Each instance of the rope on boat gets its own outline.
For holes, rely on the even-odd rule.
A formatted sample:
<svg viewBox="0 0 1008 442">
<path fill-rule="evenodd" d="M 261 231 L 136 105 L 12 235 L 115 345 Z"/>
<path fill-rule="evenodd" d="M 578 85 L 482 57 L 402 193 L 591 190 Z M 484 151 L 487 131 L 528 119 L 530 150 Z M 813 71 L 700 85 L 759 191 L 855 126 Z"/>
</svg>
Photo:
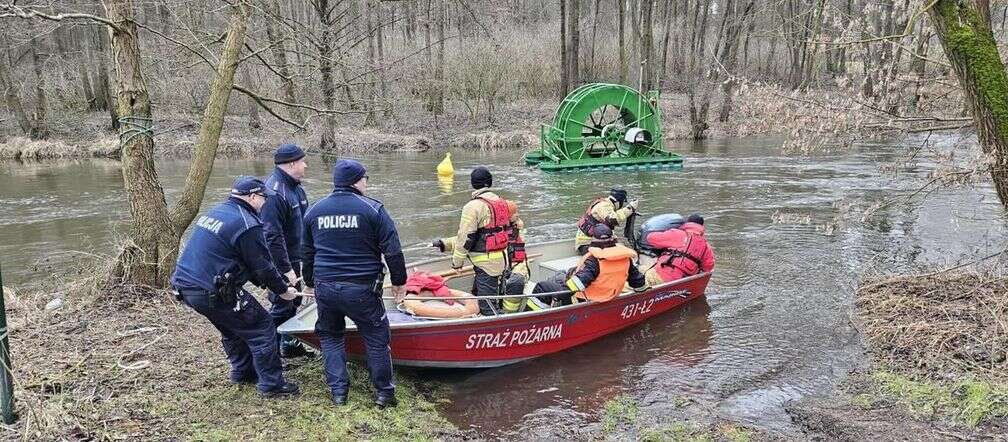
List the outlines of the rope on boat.
<svg viewBox="0 0 1008 442">
<path fill-rule="evenodd" d="M 569 295 L 574 293 L 573 291 L 568 290 L 564 291 L 526 294 L 506 295 L 498 295 L 476 296 L 479 299 L 494 299 L 517 298 L 540 297 L 555 297 L 563 295 Z M 441 301 L 446 300 L 459 300 L 472 299 L 473 294 L 469 296 L 461 297 L 447 297 L 428 296 L 426 297 L 412 296 L 408 299 L 415 300 L 437 300 Z M 381 299 L 394 300 L 395 296 L 382 296 Z"/>
</svg>

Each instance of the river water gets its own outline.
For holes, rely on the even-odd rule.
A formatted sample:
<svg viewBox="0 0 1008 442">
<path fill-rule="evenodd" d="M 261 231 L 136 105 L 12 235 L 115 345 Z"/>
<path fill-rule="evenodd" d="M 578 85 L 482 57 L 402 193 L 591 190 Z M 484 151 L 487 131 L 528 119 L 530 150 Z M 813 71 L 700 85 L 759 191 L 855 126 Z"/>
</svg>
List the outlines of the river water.
<svg viewBox="0 0 1008 442">
<path fill-rule="evenodd" d="M 862 221 L 856 214 L 873 203 L 909 194 L 935 165 L 923 155 L 896 176 L 880 172 L 879 166 L 905 157 L 914 140 L 896 145 L 861 145 L 841 153 L 798 156 L 781 153 L 778 139 L 742 139 L 672 147 L 687 156 L 683 171 L 546 174 L 522 165 L 520 153 L 453 154 L 457 177 L 453 183 L 438 183 L 433 170 L 441 155 L 430 153 L 362 157 L 369 169 L 369 193 L 382 200 L 396 221 L 409 259 L 433 256 L 423 245 L 456 229 L 460 207 L 468 198 L 468 171 L 479 162 L 492 167 L 495 187 L 520 202 L 530 243 L 572 237 L 574 223 L 589 200 L 615 184 L 626 188 L 645 214 L 700 212 L 706 216 L 708 235 L 719 259 L 705 300 L 633 328 L 561 354 L 491 370 L 429 371 L 413 373 L 428 386 L 447 392 L 443 412 L 457 425 L 487 436 L 515 432 L 561 436 L 548 427 L 578 426 L 597 421 L 604 402 L 624 395 L 636 401 L 642 414 L 660 414 L 687 402 L 725 419 L 787 433 L 793 428 L 783 406 L 788 400 L 827 392 L 862 360 L 859 339 L 849 320 L 853 287 L 864 272 L 907 270 L 920 265 L 954 263 L 999 250 L 1006 242 L 1004 214 L 990 186 L 940 190 L 913 205 L 893 204 Z M 31 286 L 35 261 L 76 251 L 101 254 L 125 226 L 126 206 L 117 163 L 104 161 L 35 164 L 0 163 L 0 252 L 6 285 L 21 289 Z M 234 175 L 242 174 L 268 175 L 270 161 L 219 160 L 207 190 L 207 205 L 223 198 Z M 312 156 L 306 186 L 312 201 L 328 193 L 330 165 Z M 160 161 L 158 167 L 170 201 L 176 194 L 187 170 L 185 161 Z"/>
</svg>

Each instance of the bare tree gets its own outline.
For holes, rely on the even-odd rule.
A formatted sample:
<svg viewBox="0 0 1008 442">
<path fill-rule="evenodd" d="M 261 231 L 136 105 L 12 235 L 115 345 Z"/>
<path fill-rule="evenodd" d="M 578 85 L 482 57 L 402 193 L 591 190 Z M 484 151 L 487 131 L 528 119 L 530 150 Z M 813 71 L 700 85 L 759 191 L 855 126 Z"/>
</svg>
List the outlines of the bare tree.
<svg viewBox="0 0 1008 442">
<path fill-rule="evenodd" d="M 273 66 L 280 78 L 285 99 L 289 102 L 296 102 L 294 81 L 290 71 L 285 41 L 281 36 L 277 24 L 278 20 L 283 20 L 282 12 L 278 0 L 263 0 L 263 6 L 267 16 L 265 20 L 265 27 L 271 54 L 273 59 Z M 302 120 L 300 109 L 291 106 L 289 110 L 291 117 L 296 120 Z"/>
<path fill-rule="evenodd" d="M 559 94 L 561 98 L 566 97 L 571 89 L 570 60 L 569 47 L 567 39 L 568 32 L 567 29 L 567 0 L 559 0 L 560 31 L 560 89 Z"/>
<path fill-rule="evenodd" d="M 30 49 L 35 85 L 35 109 L 30 116 L 31 128 L 29 132 L 29 137 L 36 140 L 49 138 L 49 128 L 47 114 L 47 100 L 45 79 L 41 65 L 40 48 L 41 43 L 33 22 L 29 20 Z"/>
<path fill-rule="evenodd" d="M 106 7 L 111 29 L 113 53 L 118 80 L 117 103 L 121 122 L 120 131 L 123 179 L 132 218 L 130 242 L 121 253 L 115 275 L 127 282 L 156 286 L 165 286 L 173 270 L 182 234 L 196 216 L 204 196 L 207 181 L 211 173 L 240 52 L 244 44 L 245 31 L 251 7 L 247 1 L 240 1 L 234 5 L 214 79 L 210 88 L 210 96 L 200 127 L 189 170 L 179 198 L 169 211 L 154 163 L 153 123 L 150 98 L 141 64 L 141 52 L 136 36 L 135 6 L 132 0 L 107 0 Z"/>
</svg>

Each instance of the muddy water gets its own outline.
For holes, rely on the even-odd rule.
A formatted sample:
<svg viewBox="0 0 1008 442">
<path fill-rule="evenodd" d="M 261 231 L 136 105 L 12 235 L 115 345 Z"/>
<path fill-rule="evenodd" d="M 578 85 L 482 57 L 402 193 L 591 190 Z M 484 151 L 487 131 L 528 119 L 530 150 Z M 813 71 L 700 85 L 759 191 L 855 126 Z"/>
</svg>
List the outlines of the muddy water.
<svg viewBox="0 0 1008 442">
<path fill-rule="evenodd" d="M 896 178 L 878 173 L 879 165 L 905 156 L 906 146 L 867 145 L 839 154 L 797 157 L 780 153 L 778 139 L 753 139 L 679 147 L 688 157 L 684 171 L 547 175 L 522 165 L 515 151 L 477 157 L 456 153 L 457 179 L 452 183 L 438 183 L 432 171 L 440 155 L 425 154 L 367 157 L 370 193 L 383 200 L 396 221 L 410 259 L 431 256 L 423 246 L 435 237 L 449 234 L 457 224 L 458 209 L 468 198 L 468 170 L 479 161 L 493 166 L 496 186 L 519 200 L 531 242 L 571 237 L 573 223 L 591 197 L 616 183 L 628 189 L 645 214 L 701 212 L 707 216 L 708 233 L 718 255 L 717 269 L 705 301 L 571 351 L 500 369 L 472 371 L 428 371 L 413 374 L 429 385 L 448 392 L 445 414 L 461 428 L 472 428 L 486 436 L 516 431 L 547 436 L 599 420 L 598 410 L 607 401 L 625 394 L 639 403 L 641 415 L 660 415 L 684 404 L 693 404 L 708 414 L 784 432 L 793 428 L 782 405 L 791 399 L 827 391 L 861 360 L 858 338 L 848 319 L 853 285 L 864 271 L 909 269 L 925 263 L 952 263 L 1002 248 L 1006 239 L 1004 216 L 990 187 L 939 191 L 910 207 L 894 204 L 862 222 L 837 215 L 905 194 L 934 166 L 923 157 Z M 74 251 L 102 251 L 124 226 L 120 220 L 126 211 L 118 169 L 109 161 L 51 164 L 0 163 L 0 252 L 7 286 L 29 287 L 34 276 L 33 261 Z M 272 166 L 268 161 L 218 161 L 208 191 L 208 204 L 223 197 L 234 174 L 267 174 Z M 328 192 L 329 166 L 314 158 L 306 186 L 313 201 Z M 167 161 L 158 165 L 171 200 L 185 175 L 186 163 Z"/>
</svg>

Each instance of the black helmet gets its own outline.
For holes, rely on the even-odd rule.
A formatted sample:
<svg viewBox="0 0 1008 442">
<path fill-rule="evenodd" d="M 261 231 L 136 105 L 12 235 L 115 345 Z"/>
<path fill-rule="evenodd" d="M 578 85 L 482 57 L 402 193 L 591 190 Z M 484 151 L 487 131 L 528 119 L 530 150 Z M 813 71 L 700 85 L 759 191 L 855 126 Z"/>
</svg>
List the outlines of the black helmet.
<svg viewBox="0 0 1008 442">
<path fill-rule="evenodd" d="M 616 188 L 612 188 L 610 191 L 610 197 L 612 198 L 621 205 L 627 201 L 628 194 L 624 189 Z"/>
<path fill-rule="evenodd" d="M 606 248 L 615 245 L 616 241 L 613 235 L 611 228 L 604 224 L 596 224 L 592 230 L 592 237 L 591 246 L 594 247 Z"/>
</svg>

